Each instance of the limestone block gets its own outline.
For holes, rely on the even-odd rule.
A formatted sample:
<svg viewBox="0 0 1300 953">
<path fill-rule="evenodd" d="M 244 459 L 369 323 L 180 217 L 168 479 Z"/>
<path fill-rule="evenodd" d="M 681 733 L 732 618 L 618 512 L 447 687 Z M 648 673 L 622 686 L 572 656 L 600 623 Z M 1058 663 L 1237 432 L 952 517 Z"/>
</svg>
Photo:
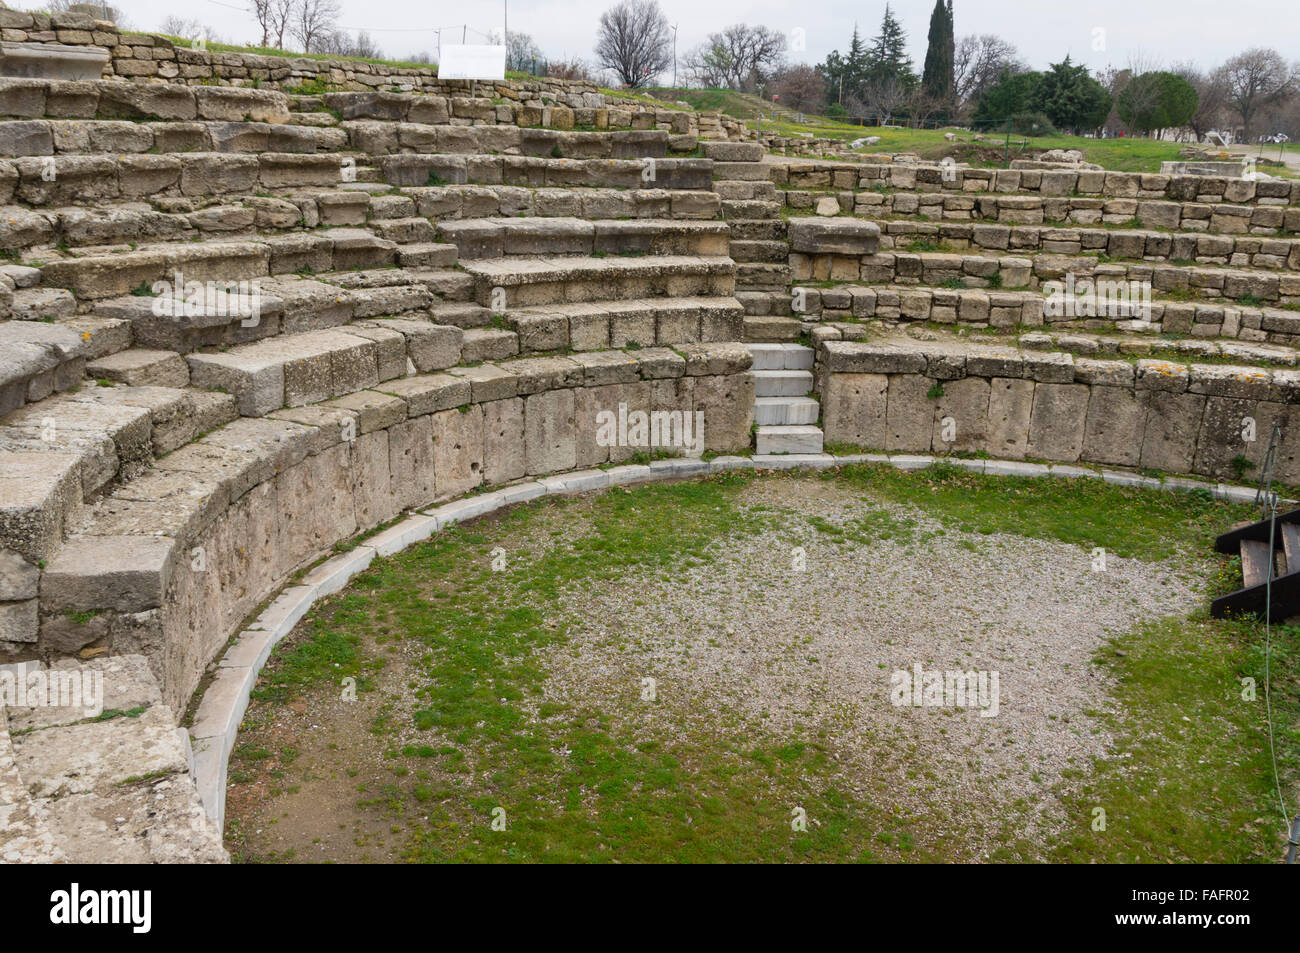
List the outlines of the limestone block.
<svg viewBox="0 0 1300 953">
<path fill-rule="evenodd" d="M 1138 395 L 1147 411 L 1139 466 L 1174 473 L 1191 473 L 1197 441 L 1205 406 L 1205 398 L 1199 395 L 1161 390 L 1140 390 Z"/>
<path fill-rule="evenodd" d="M 1140 464 L 1147 410 L 1135 390 L 1121 386 L 1093 386 L 1089 395 L 1081 458 L 1088 462 L 1134 467 Z M 1098 362 L 1093 364 L 1115 364 L 1120 362 Z"/>
<path fill-rule="evenodd" d="M 1016 459 L 1023 458 L 1028 452 L 1030 421 L 1034 397 L 1034 382 L 1025 380 L 999 377 L 990 380 L 988 451 L 992 456 Z"/>
<path fill-rule="evenodd" d="M 889 378 L 883 374 L 851 373 L 837 373 L 829 375 L 821 397 L 824 435 L 826 443 L 845 443 L 873 449 L 884 448 L 886 441 L 886 407 Z"/>
<path fill-rule="evenodd" d="M 935 452 L 986 450 L 990 388 L 988 379 L 975 377 L 960 378 L 942 382 L 943 394 L 933 399 L 934 407 L 932 445 Z"/>
<path fill-rule="evenodd" d="M 469 492 L 483 482 L 483 459 L 484 455 L 483 412 L 479 405 L 443 411 L 431 415 L 434 455 L 435 485 L 438 498 L 445 499 Z"/>
<path fill-rule="evenodd" d="M 529 475 L 547 474 L 574 468 L 576 464 L 576 428 L 574 391 L 566 388 L 535 393 L 525 398 L 525 449 L 526 471 Z"/>
<path fill-rule="evenodd" d="M 524 428 L 524 401 L 518 397 L 482 403 L 484 442 L 483 459 L 484 481 L 490 484 L 504 483 L 523 478 L 526 473 L 525 437 Z"/>
</svg>

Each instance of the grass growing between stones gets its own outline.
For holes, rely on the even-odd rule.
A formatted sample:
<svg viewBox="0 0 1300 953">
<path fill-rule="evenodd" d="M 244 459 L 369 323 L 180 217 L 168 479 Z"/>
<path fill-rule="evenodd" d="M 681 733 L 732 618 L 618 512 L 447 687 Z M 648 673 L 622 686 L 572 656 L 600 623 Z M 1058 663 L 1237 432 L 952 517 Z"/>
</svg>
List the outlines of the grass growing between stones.
<svg viewBox="0 0 1300 953">
<path fill-rule="evenodd" d="M 365 724 L 378 771 L 348 767 L 350 812 L 368 812 L 373 822 L 350 858 L 422 861 L 872 861 L 969 859 L 938 833 L 946 823 L 898 810 L 885 790 L 852 793 L 824 725 L 769 730 L 725 709 L 707 711 L 642 697 L 645 686 L 630 678 L 610 704 L 546 698 L 547 664 L 579 623 L 554 610 L 568 591 L 612 585 L 626 573 L 712 565 L 722 544 L 773 530 L 781 514 L 738 502 L 754 480 L 835 481 L 875 504 L 905 504 L 961 532 L 1016 534 L 1060 541 L 1146 560 L 1205 554 L 1213 535 L 1250 512 L 1191 495 L 1116 488 L 1094 481 L 996 479 L 942 467 L 915 474 L 870 466 L 813 477 L 730 474 L 703 481 L 615 490 L 591 498 L 541 500 L 452 531 L 370 567 L 348 589 L 317 607 L 266 668 L 231 765 L 232 803 L 228 845 L 245 861 L 309 859 L 307 845 L 273 855 L 247 822 L 259 813 L 240 800 L 241 785 L 261 786 L 274 804 L 318 771 L 294 746 L 292 759 L 275 756 L 270 730 L 278 710 L 333 704 L 342 678 L 357 678 L 363 706 L 386 681 L 403 683 L 407 697 L 370 705 Z M 1116 637 L 1097 659 L 1114 673 L 1120 706 L 1113 716 L 1117 758 L 1080 769 L 1080 785 L 1059 795 L 1068 819 L 1064 835 L 1050 843 L 1028 843 L 1008 822 L 993 860 L 1273 860 L 1277 826 L 1254 823 L 1267 813 L 1272 778 L 1262 773 L 1262 678 L 1258 705 L 1233 702 L 1242 675 L 1260 668 L 1257 633 L 1251 623 L 1220 624 L 1196 619 L 1159 621 Z M 810 533 L 865 546 L 884 539 L 924 547 L 913 519 L 867 505 L 860 518 L 841 525 L 810 516 Z M 1275 721 L 1296 725 L 1294 649 L 1273 656 Z M 1108 809 L 1108 832 L 1089 829 L 1097 804 Z M 794 806 L 816 820 L 803 832 L 790 828 Z M 505 542 L 506 567 L 492 571 L 493 549 Z M 495 810 L 504 810 L 505 831 L 491 829 Z"/>
</svg>

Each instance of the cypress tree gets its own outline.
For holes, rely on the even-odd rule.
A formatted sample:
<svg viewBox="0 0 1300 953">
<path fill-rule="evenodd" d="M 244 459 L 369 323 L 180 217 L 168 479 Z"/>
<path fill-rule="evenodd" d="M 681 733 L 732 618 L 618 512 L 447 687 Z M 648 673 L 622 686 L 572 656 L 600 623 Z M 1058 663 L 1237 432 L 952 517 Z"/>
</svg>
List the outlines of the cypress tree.
<svg viewBox="0 0 1300 953">
<path fill-rule="evenodd" d="M 925 91 L 931 99 L 946 105 L 951 101 L 954 83 L 955 37 L 953 21 L 952 0 L 937 0 L 930 21 L 927 52 L 923 70 L 922 83 Z"/>
</svg>

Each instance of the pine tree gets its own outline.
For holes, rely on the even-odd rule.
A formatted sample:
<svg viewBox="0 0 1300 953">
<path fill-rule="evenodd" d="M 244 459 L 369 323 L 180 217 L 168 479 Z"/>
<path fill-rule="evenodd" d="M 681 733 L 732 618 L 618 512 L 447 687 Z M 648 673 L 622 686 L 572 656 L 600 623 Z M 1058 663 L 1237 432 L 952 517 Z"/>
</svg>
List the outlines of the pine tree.
<svg viewBox="0 0 1300 953">
<path fill-rule="evenodd" d="M 873 40 L 868 56 L 867 81 L 873 84 L 896 79 L 904 88 L 915 85 L 916 78 L 912 62 L 906 51 L 906 34 L 887 3 L 879 34 Z"/>
<path fill-rule="evenodd" d="M 943 104 L 945 110 L 953 97 L 955 42 L 953 21 L 952 0 L 937 0 L 930 20 L 927 51 L 923 70 L 922 83 L 925 92 L 934 102 Z"/>
</svg>

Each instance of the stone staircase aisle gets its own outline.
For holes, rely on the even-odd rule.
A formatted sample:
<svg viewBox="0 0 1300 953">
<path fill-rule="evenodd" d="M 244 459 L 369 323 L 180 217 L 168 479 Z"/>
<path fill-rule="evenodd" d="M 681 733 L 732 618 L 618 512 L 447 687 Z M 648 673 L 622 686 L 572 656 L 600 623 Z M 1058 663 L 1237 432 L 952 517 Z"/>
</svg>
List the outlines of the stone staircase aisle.
<svg viewBox="0 0 1300 953">
<path fill-rule="evenodd" d="M 810 395 L 814 388 L 813 368 L 815 355 L 812 348 L 790 343 L 754 343 L 747 346 L 753 358 L 752 372 L 755 382 L 755 450 L 758 457 L 791 454 L 819 454 L 823 452 L 823 433 L 818 424 L 820 409 L 818 401 Z"/>
</svg>

